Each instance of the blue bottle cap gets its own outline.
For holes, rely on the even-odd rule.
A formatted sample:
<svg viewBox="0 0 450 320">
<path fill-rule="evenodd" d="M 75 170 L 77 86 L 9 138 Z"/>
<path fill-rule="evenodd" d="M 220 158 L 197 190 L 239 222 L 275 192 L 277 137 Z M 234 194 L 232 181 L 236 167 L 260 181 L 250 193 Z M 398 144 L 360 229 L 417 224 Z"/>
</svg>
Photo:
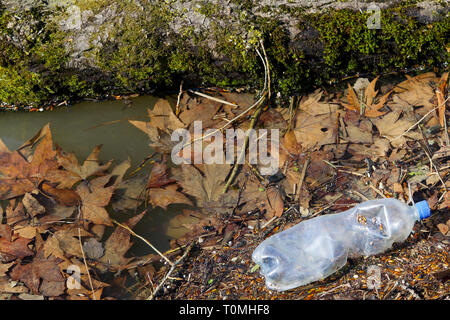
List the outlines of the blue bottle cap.
<svg viewBox="0 0 450 320">
<path fill-rule="evenodd" d="M 414 204 L 417 209 L 418 210 L 420 219 L 422 220 L 429 217 L 431 212 L 430 208 L 426 200 L 421 201 Z"/>
</svg>

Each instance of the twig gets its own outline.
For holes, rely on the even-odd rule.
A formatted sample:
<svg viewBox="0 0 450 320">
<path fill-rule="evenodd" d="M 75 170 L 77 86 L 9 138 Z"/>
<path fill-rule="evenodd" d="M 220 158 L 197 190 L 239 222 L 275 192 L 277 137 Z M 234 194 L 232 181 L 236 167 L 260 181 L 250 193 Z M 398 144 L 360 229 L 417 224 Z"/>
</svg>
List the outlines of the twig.
<svg viewBox="0 0 450 320">
<path fill-rule="evenodd" d="M 172 266 L 173 266 L 173 263 L 163 254 L 147 240 L 141 236 L 137 234 L 127 226 L 122 224 L 115 220 L 113 220 L 113 224 L 114 223 L 121 227 L 125 229 L 133 235 L 138 238 L 145 242 L 148 245 L 156 252 L 167 262 Z"/>
<path fill-rule="evenodd" d="M 386 198 L 386 196 L 378 189 L 372 184 L 369 184 L 369 187 L 375 191 L 375 192 L 381 196 L 381 197 Z"/>
<path fill-rule="evenodd" d="M 299 183 L 298 187 L 296 191 L 297 191 L 295 195 L 294 200 L 296 202 L 298 202 L 300 196 L 301 190 L 306 173 L 306 170 L 309 163 L 309 159 L 306 159 L 303 165 L 302 171 L 301 174 L 299 181 Z"/>
<path fill-rule="evenodd" d="M 180 104 L 181 98 L 183 94 L 183 81 L 181 81 L 180 86 L 179 93 L 177 98 L 177 102 L 176 106 L 175 115 L 178 117 L 181 111 L 180 106 Z"/>
<path fill-rule="evenodd" d="M 445 191 L 447 191 L 447 189 L 446 185 L 441 176 L 437 167 L 433 161 L 432 158 L 431 153 L 428 147 L 428 140 L 423 131 L 421 127 L 419 125 L 419 129 L 420 131 L 424 142 L 418 141 L 420 145 L 424 151 L 429 160 L 431 165 L 430 168 L 430 172 L 432 166 L 435 170 L 437 175 L 438 175 L 439 179 L 443 186 Z"/>
<path fill-rule="evenodd" d="M 294 109 L 295 99 L 296 101 L 295 96 L 292 96 L 290 100 L 289 109 L 289 113 L 288 126 L 286 132 L 289 132 L 291 130 L 293 117 Z"/>
<path fill-rule="evenodd" d="M 448 101 L 450 95 L 443 103 L 434 108 L 428 112 L 420 119 L 414 124 L 410 127 L 404 132 L 400 135 L 392 139 L 390 139 L 391 142 L 404 136 L 405 135 L 423 121 L 426 117 L 439 108 Z"/>
<path fill-rule="evenodd" d="M 266 227 L 271 223 L 278 217 L 276 215 L 273 217 L 263 225 L 260 227 L 260 230 L 264 229 Z"/>
<path fill-rule="evenodd" d="M 367 176 L 365 175 L 357 172 L 345 170 L 341 169 L 337 169 L 337 170 L 342 172 L 347 173 L 358 176 L 365 177 Z"/>
<path fill-rule="evenodd" d="M 246 133 L 243 146 L 231 173 L 226 183 L 222 192 L 222 193 L 226 193 L 228 189 L 235 177 L 237 173 L 240 166 L 239 164 L 241 163 L 245 156 L 245 152 L 247 147 L 250 135 L 250 130 L 254 128 L 256 124 L 257 120 L 263 109 L 263 105 L 264 99 L 253 113 L 249 128 Z M 262 97 L 266 96 L 267 92 L 265 92 Z"/>
<path fill-rule="evenodd" d="M 347 288 L 351 288 L 350 284 L 348 283 L 344 283 L 346 284 L 342 284 L 329 290 L 318 294 L 320 297 L 324 295 L 328 294 L 335 291 L 340 288 L 347 287 Z"/>
<path fill-rule="evenodd" d="M 78 226 L 78 238 L 82 254 L 84 264 L 87 271 L 88 278 L 91 289 L 93 300 L 97 300 L 93 286 L 93 282 L 92 281 L 87 263 L 85 254 L 82 243 L 81 238 L 81 230 Z"/>
<path fill-rule="evenodd" d="M 438 88 L 436 91 L 436 95 L 438 103 L 441 106 L 438 111 L 439 119 L 441 127 L 443 127 L 445 131 L 446 145 L 450 145 L 449 136 L 447 128 L 446 117 L 445 112 L 446 114 L 446 105 L 441 102 L 445 99 L 444 98 L 443 92 Z"/>
<path fill-rule="evenodd" d="M 240 107 L 239 106 L 233 103 L 214 97 L 210 96 L 200 92 L 194 91 L 190 89 L 188 91 L 199 96 L 215 101 L 220 103 L 236 107 Z"/>
<path fill-rule="evenodd" d="M 265 81 L 264 86 L 263 93 L 260 98 L 251 108 L 255 107 L 257 108 L 254 112 L 252 116 L 249 128 L 246 133 L 243 146 L 241 151 L 235 164 L 231 172 L 223 189 L 222 193 L 226 193 L 229 187 L 237 174 L 239 167 L 240 169 L 240 164 L 245 157 L 245 153 L 249 140 L 250 130 L 254 128 L 259 117 L 263 110 L 263 105 L 266 100 L 267 94 L 268 96 L 268 91 L 266 90 L 269 76 L 269 69 L 265 60 L 261 55 L 257 48 L 256 50 L 261 59 L 264 66 L 265 72 Z M 238 117 L 236 117 L 225 125 L 228 125 Z M 251 109 L 249 108 L 238 116 L 240 116 L 244 113 Z M 262 42 L 259 43 L 262 45 Z"/>
<path fill-rule="evenodd" d="M 194 243 L 193 241 L 186 249 L 186 250 L 182 256 L 175 262 L 162 280 L 157 287 L 153 292 L 147 299 L 148 300 L 152 300 L 156 294 L 161 288 L 174 270 L 177 265 L 185 258 L 192 248 Z"/>
<path fill-rule="evenodd" d="M 439 179 L 442 184 L 445 191 L 447 191 L 447 187 L 441 176 L 439 171 L 432 158 L 427 147 L 422 143 L 420 143 L 420 144 L 428 158 L 430 162 L 432 167 L 434 168 Z M 426 140 L 422 130 L 421 131 L 421 132 L 426 142 Z"/>
<path fill-rule="evenodd" d="M 87 272 L 89 283 L 91 288 L 92 296 L 94 300 L 97 300 L 95 294 L 92 281 L 87 263 L 85 253 L 82 245 L 81 236 L 81 230 L 79 226 L 78 228 L 78 238 L 83 259 L 84 264 Z M 78 209 L 81 207 L 77 207 L 79 212 L 78 215 L 78 220 L 81 220 L 82 216 L 82 211 Z"/>
<path fill-rule="evenodd" d="M 361 198 L 361 199 L 365 201 L 369 201 L 370 199 L 366 197 L 366 196 L 359 192 L 355 190 L 350 191 L 355 194 Z"/>
<path fill-rule="evenodd" d="M 136 268 L 138 266 L 142 266 L 147 264 L 155 260 L 154 254 L 149 257 L 147 256 L 142 257 L 142 258 L 142 259 L 129 264 L 127 266 L 125 269 L 129 270 L 130 269 Z M 182 245 L 172 249 L 168 250 L 163 253 L 166 256 L 182 249 L 186 247 L 188 245 Z M 203 235 L 199 237 L 202 237 L 206 235 Z M 143 257 L 144 258 L 146 258 L 144 261 Z"/>
<path fill-rule="evenodd" d="M 270 66 L 269 62 L 265 49 L 262 39 L 260 39 L 260 45 L 261 45 L 264 56 L 265 62 L 266 62 L 267 74 L 267 84 L 268 98 L 270 101 L 271 97 L 271 81 L 270 70 Z"/>
<path fill-rule="evenodd" d="M 334 206 L 336 201 L 343 197 L 343 194 L 340 195 L 325 207 L 312 214 L 307 217 L 309 219 L 316 216 L 326 210 Z"/>
</svg>

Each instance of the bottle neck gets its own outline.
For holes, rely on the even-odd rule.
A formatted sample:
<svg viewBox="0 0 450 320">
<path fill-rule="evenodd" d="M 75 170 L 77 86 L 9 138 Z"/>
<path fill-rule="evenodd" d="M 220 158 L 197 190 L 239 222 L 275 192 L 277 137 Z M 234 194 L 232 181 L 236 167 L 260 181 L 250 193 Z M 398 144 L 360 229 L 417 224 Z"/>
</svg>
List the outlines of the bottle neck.
<svg viewBox="0 0 450 320">
<path fill-rule="evenodd" d="M 412 206 L 413 216 L 415 221 L 419 221 L 421 220 L 420 216 L 419 211 L 416 207 L 415 205 Z"/>
</svg>

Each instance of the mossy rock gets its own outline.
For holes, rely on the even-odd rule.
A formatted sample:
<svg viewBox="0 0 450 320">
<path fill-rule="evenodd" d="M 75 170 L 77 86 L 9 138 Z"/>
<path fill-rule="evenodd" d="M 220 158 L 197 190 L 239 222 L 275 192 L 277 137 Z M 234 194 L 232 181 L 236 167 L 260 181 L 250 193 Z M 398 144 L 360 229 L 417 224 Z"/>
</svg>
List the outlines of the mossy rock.
<svg viewBox="0 0 450 320">
<path fill-rule="evenodd" d="M 412 67 L 433 68 L 447 68 L 450 24 L 448 9 L 442 1 L 395 1 L 379 3 L 381 29 L 368 28 L 367 22 L 376 12 L 367 12 L 370 4 L 351 1 L 288 1 L 226 0 L 178 1 L 157 0 L 137 1 L 81 0 L 49 1 L 46 6 L 18 0 L 5 2 L 0 9 L 0 102 L 18 105 L 40 105 L 62 100 L 76 100 L 88 97 L 100 97 L 113 94 L 144 93 L 178 88 L 182 79 L 187 86 L 206 86 L 259 88 L 263 83 L 263 66 L 256 50 L 262 39 L 270 64 L 273 89 L 285 96 L 303 92 L 337 79 L 357 73 L 378 74 Z"/>
</svg>

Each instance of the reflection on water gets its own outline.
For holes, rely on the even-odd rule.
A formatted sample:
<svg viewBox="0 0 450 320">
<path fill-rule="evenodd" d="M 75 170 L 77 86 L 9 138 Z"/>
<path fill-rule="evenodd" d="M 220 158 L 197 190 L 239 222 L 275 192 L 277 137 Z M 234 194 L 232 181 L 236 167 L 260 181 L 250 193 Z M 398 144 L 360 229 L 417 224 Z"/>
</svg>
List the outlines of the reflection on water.
<svg viewBox="0 0 450 320">
<path fill-rule="evenodd" d="M 147 108 L 152 108 L 157 98 L 149 96 L 143 96 L 131 100 L 132 104 L 125 104 L 124 101 L 84 102 L 68 107 L 60 107 L 51 112 L 34 112 L 30 113 L 14 112 L 6 112 L 0 113 L 0 137 L 10 149 L 14 150 L 36 134 L 45 124 L 50 123 L 54 142 L 61 146 L 64 151 L 75 153 L 80 162 L 84 161 L 96 145 L 103 144 L 99 157 L 100 162 L 114 159 L 114 164 L 118 164 L 130 157 L 133 166 L 128 171 L 132 172 L 151 151 L 147 135 L 130 124 L 127 120 L 148 120 Z M 149 212 L 136 227 L 139 234 L 146 238 L 161 250 L 169 248 L 169 238 L 166 234 L 167 225 L 169 219 L 180 212 L 176 205 L 171 205 L 167 211 L 158 208 Z M 135 239 L 134 254 L 140 255 L 150 253 L 151 249 L 136 243 L 141 240 Z M 134 215 L 134 212 L 109 213 L 121 222 Z M 142 170 L 142 174 L 148 174 L 151 166 L 147 166 Z"/>
</svg>

